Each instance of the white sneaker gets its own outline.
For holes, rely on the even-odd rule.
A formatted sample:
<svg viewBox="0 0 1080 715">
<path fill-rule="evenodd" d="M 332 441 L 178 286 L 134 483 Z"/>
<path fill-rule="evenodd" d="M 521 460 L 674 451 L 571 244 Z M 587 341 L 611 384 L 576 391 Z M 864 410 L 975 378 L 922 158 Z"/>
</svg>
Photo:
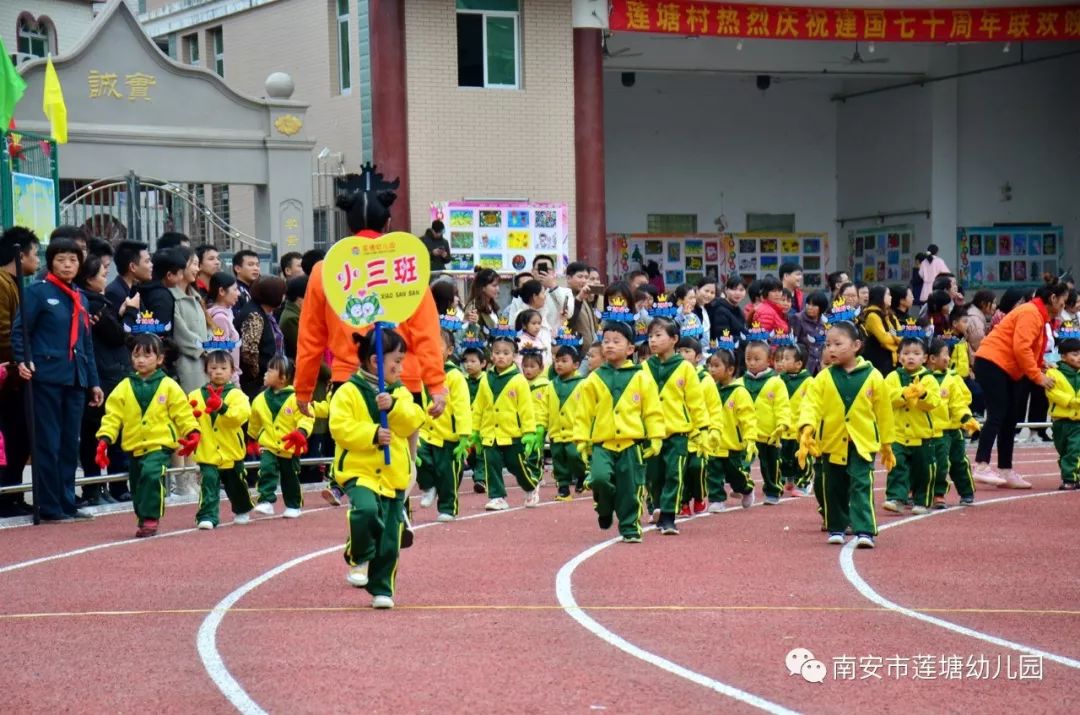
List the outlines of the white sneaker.
<svg viewBox="0 0 1080 715">
<path fill-rule="evenodd" d="M 755 502 L 755 492 L 751 492 L 742 496 L 741 501 L 741 506 L 745 509 L 751 508 Z"/>
<path fill-rule="evenodd" d="M 441 522 L 445 523 L 454 521 L 456 516 L 446 513 L 439 513 L 436 519 L 437 522 Z"/>
<path fill-rule="evenodd" d="M 538 485 L 535 489 L 527 493 L 525 498 L 524 505 L 527 508 L 534 508 L 540 505 L 540 489 Z"/>
<path fill-rule="evenodd" d="M 509 509 L 509 505 L 504 498 L 495 498 L 490 500 L 485 506 L 485 510 L 490 511 L 501 511 Z"/>
<path fill-rule="evenodd" d="M 254 507 L 254 511 L 266 515 L 274 515 L 274 507 L 272 503 L 266 502 L 261 502 Z"/>
<path fill-rule="evenodd" d="M 725 506 L 724 502 L 710 502 L 706 513 L 714 514 L 715 513 L 721 513 L 725 511 Z"/>
<path fill-rule="evenodd" d="M 930 513 L 930 509 L 925 506 L 917 505 L 913 507 L 911 511 L 913 515 L 922 515 Z"/>
<path fill-rule="evenodd" d="M 992 486 L 999 486 L 1005 484 L 1007 480 L 1001 477 L 997 471 L 987 463 L 976 463 L 973 472 L 974 481 Z"/>
<path fill-rule="evenodd" d="M 285 508 L 282 514 L 283 518 L 290 519 L 296 519 L 300 517 L 301 513 L 301 509 L 297 508 Z"/>
<path fill-rule="evenodd" d="M 902 514 L 904 510 L 904 505 L 896 500 L 887 500 L 882 503 L 882 509 L 898 514 Z"/>
<path fill-rule="evenodd" d="M 1025 427 L 1021 429 L 1019 435 L 1015 438 L 1015 443 L 1025 443 L 1031 441 L 1032 434 L 1030 429 Z"/>
<path fill-rule="evenodd" d="M 235 514 L 234 516 L 233 523 L 237 525 L 245 525 L 250 523 L 250 513 L 244 513 L 242 514 Z"/>
<path fill-rule="evenodd" d="M 197 523 L 197 529 L 202 530 L 211 530 L 214 528 L 214 524 L 208 520 L 203 520 Z"/>
<path fill-rule="evenodd" d="M 660 516 L 660 509 L 654 509 L 650 516 L 649 523 L 651 524 L 659 522 Z"/>
<path fill-rule="evenodd" d="M 827 544 L 838 545 L 842 545 L 844 542 L 844 534 L 837 532 L 835 533 L 830 533 L 827 539 Z"/>
<path fill-rule="evenodd" d="M 361 588 L 368 584 L 368 576 L 369 562 L 364 562 L 356 566 L 350 567 L 347 577 L 347 582 L 354 587 Z"/>
<path fill-rule="evenodd" d="M 875 548 L 874 538 L 867 534 L 862 534 L 857 537 L 856 542 L 856 548 L 865 549 L 871 549 Z"/>
<path fill-rule="evenodd" d="M 436 490 L 434 487 L 423 492 L 420 502 L 420 506 L 423 508 L 430 508 L 434 503 L 436 495 Z"/>
<path fill-rule="evenodd" d="M 394 608 L 394 600 L 389 596 L 381 595 L 373 596 L 372 607 L 376 609 L 390 609 Z"/>
</svg>

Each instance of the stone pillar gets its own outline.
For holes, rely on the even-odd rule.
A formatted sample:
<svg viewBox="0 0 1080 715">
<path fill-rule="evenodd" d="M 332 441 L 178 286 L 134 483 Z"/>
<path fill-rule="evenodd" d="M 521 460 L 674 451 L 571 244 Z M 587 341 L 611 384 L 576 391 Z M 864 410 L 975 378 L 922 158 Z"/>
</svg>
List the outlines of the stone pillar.
<svg viewBox="0 0 1080 715">
<path fill-rule="evenodd" d="M 601 48 L 601 29 L 573 29 L 574 37 L 574 66 L 576 210 L 576 251 L 578 259 L 598 268 L 602 275 L 606 274 L 607 264 L 604 142 L 603 58 Z"/>
<path fill-rule="evenodd" d="M 410 191 L 408 157 L 407 92 L 404 0 L 369 0 L 370 46 L 372 99 L 373 162 L 388 180 L 400 178 L 401 186 L 397 193 L 398 197 L 391 210 L 393 230 L 410 231 Z"/>
</svg>

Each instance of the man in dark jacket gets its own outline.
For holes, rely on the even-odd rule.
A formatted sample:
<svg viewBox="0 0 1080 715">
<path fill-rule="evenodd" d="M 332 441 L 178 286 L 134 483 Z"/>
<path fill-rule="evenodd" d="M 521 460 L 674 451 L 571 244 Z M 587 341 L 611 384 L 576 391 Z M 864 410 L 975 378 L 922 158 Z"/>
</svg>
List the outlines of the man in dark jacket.
<svg viewBox="0 0 1080 715">
<path fill-rule="evenodd" d="M 450 258 L 450 245 L 444 236 L 445 226 L 441 220 L 435 220 L 421 239 L 430 254 L 430 268 L 432 273 L 444 271 L 446 265 Z"/>
</svg>

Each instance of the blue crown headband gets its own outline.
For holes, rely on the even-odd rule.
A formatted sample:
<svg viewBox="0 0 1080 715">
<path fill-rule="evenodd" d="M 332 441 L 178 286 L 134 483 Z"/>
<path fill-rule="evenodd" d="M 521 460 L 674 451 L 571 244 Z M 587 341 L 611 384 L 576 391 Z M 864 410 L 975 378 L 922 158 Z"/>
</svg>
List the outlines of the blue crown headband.
<svg viewBox="0 0 1080 715">
<path fill-rule="evenodd" d="M 694 313 L 690 313 L 685 315 L 680 324 L 680 336 L 695 339 L 700 339 L 704 334 L 703 326 L 701 322 Z"/>
<path fill-rule="evenodd" d="M 635 319 L 634 328 L 634 342 L 637 346 L 648 341 L 648 330 L 649 322 L 643 318 Z"/>
<path fill-rule="evenodd" d="M 841 299 L 835 302 L 829 312 L 821 318 L 826 325 L 832 325 L 841 322 L 847 322 L 854 323 L 859 314 L 859 309 L 850 306 Z"/>
<path fill-rule="evenodd" d="M 583 342 L 582 337 L 571 330 L 568 325 L 564 324 L 557 333 L 553 341 L 556 346 L 565 346 L 577 348 L 581 346 Z"/>
<path fill-rule="evenodd" d="M 1055 339 L 1058 341 L 1071 340 L 1080 340 L 1080 326 L 1070 320 L 1061 324 L 1055 334 Z"/>
<path fill-rule="evenodd" d="M 601 314 L 602 321 L 610 321 L 628 323 L 634 322 L 635 316 L 628 305 L 624 301 L 621 296 L 613 296 L 610 302 L 607 303 L 604 310 Z"/>
<path fill-rule="evenodd" d="M 758 323 L 754 323 L 746 333 L 745 337 L 748 342 L 756 342 L 769 343 L 771 333 L 767 330 L 763 329 Z"/>
<path fill-rule="evenodd" d="M 945 330 L 940 337 L 944 343 L 951 348 L 960 342 L 961 337 L 953 333 L 953 330 Z"/>
<path fill-rule="evenodd" d="M 210 338 L 202 343 L 203 349 L 208 352 L 219 351 L 231 351 L 239 345 L 239 340 L 229 340 L 219 328 L 216 328 Z"/>
<path fill-rule="evenodd" d="M 734 354 L 738 346 L 738 341 L 736 337 L 731 335 L 729 331 L 725 330 L 719 339 L 710 342 L 710 352 L 716 352 L 720 350 L 724 350 Z"/>
<path fill-rule="evenodd" d="M 670 300 L 666 294 L 660 294 L 654 302 L 651 308 L 649 308 L 648 313 L 651 318 L 672 318 L 678 313 L 678 308 Z"/>
<path fill-rule="evenodd" d="M 927 336 L 926 328 L 917 324 L 913 319 L 908 319 L 908 321 L 901 325 L 896 331 L 896 335 L 901 339 L 914 339 L 925 340 Z"/>
<path fill-rule="evenodd" d="M 462 350 L 486 350 L 487 344 L 479 335 L 475 330 L 468 330 L 461 341 L 460 346 Z"/>
<path fill-rule="evenodd" d="M 449 308 L 446 313 L 440 316 L 440 327 L 453 333 L 460 329 L 463 325 L 463 321 L 455 308 Z"/>
<path fill-rule="evenodd" d="M 773 348 L 777 348 L 787 346 L 795 346 L 796 344 L 795 336 L 791 332 L 784 330 L 775 330 L 769 336 L 769 343 Z"/>
<path fill-rule="evenodd" d="M 129 333 L 134 334 L 150 334 L 161 335 L 169 331 L 171 327 L 171 323 L 163 324 L 155 318 L 152 312 L 147 310 L 137 313 L 134 324 L 124 324 L 124 330 Z"/>
<path fill-rule="evenodd" d="M 513 339 L 517 337 L 517 332 L 506 320 L 504 316 L 499 319 L 498 325 L 490 330 L 490 336 L 492 339 L 499 338 L 508 338 Z"/>
</svg>

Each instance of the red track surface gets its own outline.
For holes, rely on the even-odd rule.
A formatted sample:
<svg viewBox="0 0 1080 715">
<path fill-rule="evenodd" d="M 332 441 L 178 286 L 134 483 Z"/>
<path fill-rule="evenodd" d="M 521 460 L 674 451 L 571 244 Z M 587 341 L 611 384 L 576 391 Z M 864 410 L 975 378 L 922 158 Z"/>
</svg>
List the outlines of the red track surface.
<svg viewBox="0 0 1080 715">
<path fill-rule="evenodd" d="M 403 552 L 396 611 L 373 612 L 367 593 L 347 587 L 339 549 L 286 570 L 241 598 L 216 631 L 218 650 L 228 671 L 257 704 L 269 712 L 389 711 L 642 712 L 667 707 L 686 712 L 749 712 L 756 709 L 620 651 L 585 629 L 558 605 L 554 576 L 565 563 L 613 533 L 598 531 L 587 501 L 424 527 L 414 548 Z M 825 545 L 811 498 L 769 507 L 695 519 L 674 539 L 648 533 L 642 545 L 613 544 L 585 560 L 572 575 L 573 596 L 589 616 L 628 642 L 707 677 L 796 711 L 849 712 L 861 708 L 889 712 L 1080 712 L 1075 668 L 1044 660 L 1041 680 L 1007 680 L 1006 656 L 1016 669 L 1019 653 L 880 608 L 859 593 L 842 574 L 837 547 Z M 342 544 L 345 510 L 312 509 L 296 522 L 280 520 L 121 544 L 0 573 L 0 631 L 7 663 L 3 707 L 6 712 L 234 711 L 200 661 L 195 638 L 209 611 L 233 590 L 286 561 Z M 1080 494 L 1064 493 L 950 511 L 884 530 L 875 551 L 854 554 L 860 576 L 885 599 L 944 620 L 1068 658 L 1080 659 L 1080 612 L 1076 604 L 1080 550 L 1073 535 Z M 131 537 L 134 518 L 125 514 L 102 517 L 91 523 L 2 530 L 0 567 Z M 918 680 L 881 671 L 881 679 L 833 680 L 833 659 L 924 655 L 986 657 L 1003 668 L 996 679 Z M 809 648 L 830 670 L 826 683 L 811 684 L 786 672 L 783 656 L 794 647 Z M 1017 454 L 1024 474 L 1053 474 L 1052 451 L 1026 448 Z M 191 528 L 194 506 L 170 509 L 163 523 L 167 531 Z M 483 497 L 463 495 L 462 514 L 481 514 Z M 980 503 L 1020 494 L 988 488 L 978 493 Z M 1056 490 L 1056 476 L 1039 476 L 1035 491 Z M 899 521 L 881 514 L 882 525 Z"/>
</svg>

